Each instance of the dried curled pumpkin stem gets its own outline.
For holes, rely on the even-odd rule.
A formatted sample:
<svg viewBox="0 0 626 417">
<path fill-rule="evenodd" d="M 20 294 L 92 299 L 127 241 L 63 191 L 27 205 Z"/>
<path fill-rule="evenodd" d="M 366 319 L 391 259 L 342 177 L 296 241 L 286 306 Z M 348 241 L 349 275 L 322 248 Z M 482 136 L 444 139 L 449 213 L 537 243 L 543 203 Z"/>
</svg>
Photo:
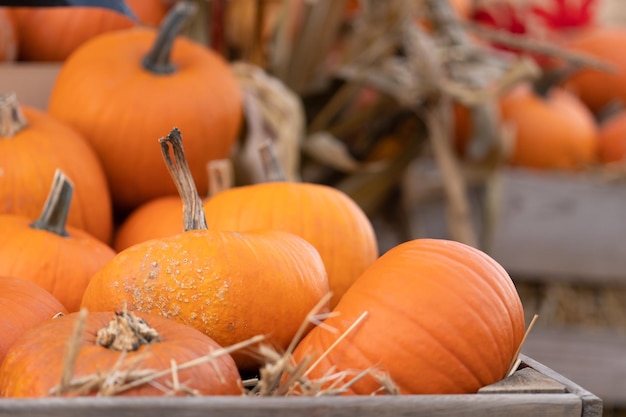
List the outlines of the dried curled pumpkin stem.
<svg viewBox="0 0 626 417">
<path fill-rule="evenodd" d="M 187 1 L 179 1 L 168 14 L 161 25 L 157 36 L 152 48 L 144 58 L 142 63 L 144 68 L 152 73 L 161 74 L 170 74 L 175 72 L 176 68 L 172 63 L 170 57 L 174 41 L 184 25 L 192 15 L 196 13 L 197 7 L 195 3 Z"/>
<path fill-rule="evenodd" d="M 174 128 L 166 137 L 159 139 L 163 156 L 168 170 L 174 182 L 183 202 L 183 231 L 196 230 L 206 230 L 208 229 L 204 212 L 202 199 L 199 195 L 196 187 L 189 167 L 185 157 L 182 141 L 182 136 L 178 128 Z M 170 145 L 174 157 L 173 160 L 170 154 Z"/>
<path fill-rule="evenodd" d="M 11 138 L 29 125 L 21 110 L 15 93 L 12 92 L 0 95 L 0 138 Z"/>
<path fill-rule="evenodd" d="M 69 179 L 61 170 L 57 169 L 54 176 L 52 185 L 41 214 L 35 221 L 29 225 L 33 228 L 43 230 L 62 236 L 69 236 L 66 229 L 66 225 L 73 194 L 74 185 Z"/>
<path fill-rule="evenodd" d="M 145 320 L 129 312 L 124 311 L 122 312 L 116 312 L 115 315 L 108 324 L 97 332 L 96 341 L 97 344 L 112 350 L 121 351 L 125 352 L 138 350 L 140 346 L 160 341 L 160 335 L 154 328 L 150 327 Z"/>
</svg>

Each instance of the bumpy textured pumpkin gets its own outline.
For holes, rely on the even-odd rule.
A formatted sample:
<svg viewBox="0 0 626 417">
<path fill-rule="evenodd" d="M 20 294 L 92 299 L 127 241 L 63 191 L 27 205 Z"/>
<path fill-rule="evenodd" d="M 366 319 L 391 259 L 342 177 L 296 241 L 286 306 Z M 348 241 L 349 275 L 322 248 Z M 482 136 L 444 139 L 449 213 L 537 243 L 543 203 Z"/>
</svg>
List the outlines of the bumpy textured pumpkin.
<svg viewBox="0 0 626 417">
<path fill-rule="evenodd" d="M 204 207 L 208 228 L 235 231 L 246 231 L 271 228 L 296 234 L 311 243 L 320 254 L 327 270 L 329 283 L 332 294 L 331 307 L 335 305 L 352 283 L 378 256 L 378 245 L 372 225 L 362 209 L 346 194 L 332 187 L 311 183 L 278 181 L 235 187 L 216 194 L 205 202 Z"/>
<path fill-rule="evenodd" d="M 13 20 L 8 8 L 0 7 L 0 62 L 7 61 L 15 61 L 17 57 L 18 43 L 17 34 Z"/>
<path fill-rule="evenodd" d="M 84 231 L 66 225 L 67 212 L 71 202 L 73 188 L 71 183 L 61 171 L 58 171 L 42 214 L 36 220 L 22 215 L 0 214 L 0 275 L 16 276 L 34 282 L 54 295 L 70 312 L 78 310 L 84 290 L 92 275 L 107 262 L 115 256 L 113 249 Z"/>
<path fill-rule="evenodd" d="M 16 7 L 11 10 L 19 38 L 19 59 L 25 61 L 40 61 L 59 62 L 63 61 L 80 46 L 92 38 L 107 32 L 131 28 L 138 23 L 151 26 L 158 25 L 170 6 L 161 0 L 125 0 L 137 18 L 137 22 L 122 14 L 109 9 L 94 7 Z"/>
<path fill-rule="evenodd" d="M 0 322 L 0 364 L 11 345 L 27 330 L 59 313 L 67 314 L 65 307 L 50 293 L 31 281 L 8 276 L 0 276 L 0 309 L 1 313 Z"/>
<path fill-rule="evenodd" d="M 599 159 L 601 163 L 608 163 L 622 161 L 626 156 L 626 111 L 621 111 L 614 115 L 600 125 L 598 139 L 598 149 Z"/>
<path fill-rule="evenodd" d="M 580 97 L 583 102 L 594 112 L 598 112 L 615 100 L 626 101 L 626 58 L 623 54 L 615 52 L 626 48 L 626 29 L 619 27 L 603 27 L 599 26 L 572 37 L 567 44 L 566 48 L 591 55 L 615 67 L 615 72 L 604 71 L 588 68 L 584 68 L 569 78 L 565 84 L 567 88 Z"/>
<path fill-rule="evenodd" d="M 335 315 L 324 321 L 324 327 L 316 327 L 300 342 L 293 355 L 297 363 L 311 356 L 319 357 L 344 333 L 345 337 L 309 372 L 309 378 L 317 379 L 328 372 L 357 372 L 371 369 L 386 372 L 403 394 L 436 394 L 472 393 L 505 377 L 524 335 L 524 314 L 519 296 L 507 272 L 497 263 L 483 252 L 455 241 L 419 239 L 403 243 L 386 252 L 366 270 L 345 294 L 333 311 Z M 367 376 L 352 386 L 348 394 L 372 394 L 380 385 L 373 377 Z M 365 312 L 365 317 L 351 332 L 345 332 Z M 337 333 L 329 332 L 328 327 L 336 329 Z"/>
<path fill-rule="evenodd" d="M 287 347 L 310 311 L 328 292 L 328 281 L 323 262 L 314 247 L 302 238 L 286 232 L 271 230 L 242 233 L 206 229 L 202 204 L 185 164 L 180 137 L 170 136 L 175 151 L 178 180 L 185 212 L 183 232 L 173 236 L 139 243 L 124 250 L 95 273 L 85 291 L 82 306 L 91 311 L 106 311 L 120 308 L 125 303 L 129 309 L 168 317 L 202 331 L 224 347 L 259 335 L 268 335 L 268 342 L 282 349 Z M 253 357 L 240 353 L 233 353 L 239 368 L 252 368 L 258 364 Z"/>
<path fill-rule="evenodd" d="M 69 127 L 42 111 L 28 106 L 20 106 L 14 93 L 0 96 L 0 165 L 2 172 L 0 179 L 0 213 L 20 214 L 33 219 L 39 214 L 46 198 L 56 170 L 60 169 L 73 180 L 75 192 L 68 219 L 68 224 L 86 231 L 105 243 L 109 243 L 112 237 L 113 221 L 111 198 L 104 172 L 96 154 L 83 137 Z"/>
<path fill-rule="evenodd" d="M 545 95 L 537 94 L 528 84 L 519 86 L 501 99 L 502 119 L 513 127 L 515 131 L 513 149 L 509 162 L 514 165 L 540 169 L 578 170 L 589 166 L 597 161 L 597 126 L 591 112 L 576 96 L 558 87 L 551 88 Z"/>
<path fill-rule="evenodd" d="M 175 126 L 185 131 L 188 160 L 198 188 L 206 190 L 208 181 L 205 167 L 209 160 L 227 158 L 238 135 L 242 119 L 241 93 L 237 82 L 226 61 L 208 48 L 176 34 L 185 18 L 194 10 L 189 2 L 178 2 L 162 26 L 159 38 L 155 29 L 138 28 L 108 33 L 88 42 L 65 62 L 52 89 L 49 105 L 49 113 L 76 129 L 93 145 L 103 164 L 112 193 L 114 206 L 122 210 L 130 210 L 154 198 L 177 193 L 168 175 L 154 141 Z"/>
<path fill-rule="evenodd" d="M 173 360 L 178 365 L 200 358 L 221 347 L 207 336 L 198 331 L 165 318 L 136 313 L 132 316 L 110 312 L 88 313 L 84 323 L 84 330 L 76 345 L 78 350 L 71 378 L 94 377 L 98 373 L 104 375 L 115 367 L 124 355 L 119 378 L 135 363 L 134 372 L 171 370 Z M 16 398 L 51 396 L 62 380 L 66 351 L 79 318 L 79 312 L 45 321 L 29 330 L 12 346 L 0 368 L 0 396 Z M 177 371 L 178 380 L 188 389 L 200 395 L 237 395 L 242 393 L 240 375 L 230 355 L 221 355 L 210 361 Z M 124 396 L 162 396 L 173 390 L 173 375 L 167 374 L 155 380 L 155 384 L 148 382 L 118 393 Z M 69 386 L 65 392 L 59 392 L 62 396 L 95 395 L 92 391 L 83 392 L 77 387 Z M 124 333 L 131 325 L 144 340 L 133 334 Z M 134 338 L 129 345 L 124 344 L 123 336 Z M 183 391 L 176 391 L 176 395 L 184 395 Z M 98 332 L 106 328 L 106 333 Z"/>
</svg>

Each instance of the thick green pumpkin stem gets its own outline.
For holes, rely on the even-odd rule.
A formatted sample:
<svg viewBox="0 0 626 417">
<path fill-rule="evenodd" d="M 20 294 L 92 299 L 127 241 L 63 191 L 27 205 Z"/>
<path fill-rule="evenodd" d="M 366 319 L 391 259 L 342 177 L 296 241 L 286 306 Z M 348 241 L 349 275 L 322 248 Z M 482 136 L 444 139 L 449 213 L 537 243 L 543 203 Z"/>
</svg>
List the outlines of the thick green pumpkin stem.
<svg viewBox="0 0 626 417">
<path fill-rule="evenodd" d="M 178 128 L 174 128 L 166 137 L 159 139 L 162 153 L 167 168 L 175 184 L 183 203 L 183 219 L 184 231 L 193 230 L 208 230 L 202 200 L 198 193 L 193 177 L 185 157 L 182 141 L 182 136 Z M 170 153 L 170 144 L 174 156 L 174 160 L 172 160 Z"/>
<path fill-rule="evenodd" d="M 31 223 L 30 226 L 36 229 L 45 230 L 49 232 L 54 233 L 60 236 L 68 236 L 66 225 L 73 194 L 74 186 L 69 179 L 61 170 L 57 169 L 54 176 L 52 186 L 47 198 L 42 212 L 38 219 Z"/>
<path fill-rule="evenodd" d="M 160 341 L 160 335 L 154 328 L 150 327 L 145 320 L 131 313 L 125 312 L 116 312 L 115 315 L 106 326 L 98 331 L 96 337 L 96 344 L 112 350 L 128 352 L 138 350 L 140 346 Z"/>
<path fill-rule="evenodd" d="M 151 50 L 144 58 L 142 63 L 144 68 L 152 73 L 161 74 L 169 74 L 175 72 L 176 68 L 171 62 L 170 57 L 174 41 L 184 25 L 192 15 L 196 13 L 197 7 L 195 3 L 188 1 L 179 1 L 168 14 L 161 25 L 155 42 Z"/>
<path fill-rule="evenodd" d="M 0 95 L 0 138 L 11 138 L 13 137 L 22 130 L 27 127 L 28 123 L 22 112 L 14 92 L 4 94 Z"/>
<path fill-rule="evenodd" d="M 261 144 L 258 149 L 263 170 L 266 182 L 279 182 L 286 181 L 286 177 L 281 163 L 276 154 L 275 148 L 272 141 L 268 139 Z"/>
</svg>

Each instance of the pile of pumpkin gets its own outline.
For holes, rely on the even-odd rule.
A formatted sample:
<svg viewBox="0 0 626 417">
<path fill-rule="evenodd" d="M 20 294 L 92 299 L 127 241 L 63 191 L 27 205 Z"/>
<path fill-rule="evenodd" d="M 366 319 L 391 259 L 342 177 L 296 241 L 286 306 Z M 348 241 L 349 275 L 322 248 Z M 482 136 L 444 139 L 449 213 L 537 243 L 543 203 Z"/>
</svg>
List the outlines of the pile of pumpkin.
<svg viewBox="0 0 626 417">
<path fill-rule="evenodd" d="M 329 186 L 303 182 L 273 181 L 223 189 L 202 199 L 197 191 L 209 189 L 207 162 L 229 158 L 243 125 L 240 88 L 227 63 L 208 48 L 176 34 L 193 9 L 188 2 L 179 2 L 160 26 L 123 29 L 96 36 L 68 55 L 54 86 L 47 113 L 19 104 L 15 95 L 7 94 L 0 99 L 0 277 L 1 328 L 0 349 L 0 395 L 4 397 L 39 397 L 53 395 L 240 395 L 246 392 L 242 377 L 253 373 L 263 379 L 268 366 L 286 362 L 277 378 L 282 394 L 302 395 L 314 389 L 346 394 L 399 393 L 470 393 L 501 379 L 514 370 L 525 327 L 522 304 L 507 272 L 484 252 L 453 241 L 422 239 L 402 243 L 379 257 L 375 233 L 366 215 L 347 195 Z M 114 213 L 125 213 L 116 223 Z"/>
<path fill-rule="evenodd" d="M 511 128 L 504 148 L 506 162 L 511 165 L 534 169 L 570 171 L 598 170 L 623 164 L 626 154 L 626 61 L 619 51 L 626 47 L 626 28 L 602 22 L 597 13 L 603 0 L 581 0 L 566 2 L 561 0 L 512 2 L 508 0 L 484 0 L 481 7 L 472 12 L 471 19 L 484 27 L 519 36 L 520 42 L 507 42 L 496 35 L 491 45 L 506 52 L 531 58 L 539 67 L 545 76 L 537 81 L 520 84 L 497 100 L 502 122 Z M 455 143 L 459 154 L 471 159 L 471 141 L 479 132 L 473 132 L 470 109 L 458 104 L 455 109 L 456 122 Z M 558 49 L 598 60 L 594 64 L 567 59 Z"/>
</svg>

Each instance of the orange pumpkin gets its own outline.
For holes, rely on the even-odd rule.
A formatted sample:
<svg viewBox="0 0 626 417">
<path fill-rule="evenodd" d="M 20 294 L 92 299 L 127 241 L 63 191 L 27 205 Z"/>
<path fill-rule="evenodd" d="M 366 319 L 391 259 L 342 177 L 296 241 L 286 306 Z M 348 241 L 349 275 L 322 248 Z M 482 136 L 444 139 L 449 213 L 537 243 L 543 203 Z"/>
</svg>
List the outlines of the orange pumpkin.
<svg viewBox="0 0 626 417">
<path fill-rule="evenodd" d="M 92 385 L 90 389 L 83 385 L 71 386 L 71 379 L 66 386 L 59 387 L 67 361 L 66 354 L 69 342 L 76 343 L 77 353 L 71 376 L 73 380 L 91 377 L 102 382 L 104 395 L 118 394 L 124 396 L 164 396 L 172 392 L 177 395 L 185 395 L 183 390 L 174 391 L 171 374 L 125 389 L 122 385 L 132 380 L 124 380 L 124 374 L 166 371 L 172 368 L 172 360 L 177 366 L 205 356 L 221 347 L 207 336 L 198 331 L 165 318 L 138 313 L 130 314 L 106 312 L 88 314 L 84 320 L 83 331 L 76 341 L 72 338 L 81 313 L 75 313 L 46 321 L 29 330 L 12 346 L 0 368 L 0 397 L 31 398 L 52 396 L 58 394 L 64 396 L 95 395 L 99 384 Z M 216 355 L 215 359 L 176 371 L 178 379 L 188 391 L 194 391 L 199 395 L 239 395 L 243 393 L 240 376 L 232 358 L 228 354 Z M 118 377 L 105 381 L 103 376 L 117 367 L 119 371 Z"/>
<path fill-rule="evenodd" d="M 81 230 L 66 225 L 66 220 L 72 196 L 73 185 L 61 171 L 57 171 L 47 202 L 39 218 L 35 220 L 24 215 L 4 214 L 0 216 L 0 275 L 16 276 L 34 282 L 52 294 L 71 312 L 78 310 L 84 290 L 92 275 L 107 262 L 115 256 L 115 252 L 101 241 Z"/>
<path fill-rule="evenodd" d="M 626 28 L 616 27 L 606 27 L 598 26 L 572 36 L 566 45 L 567 49 L 589 54 L 615 67 L 615 72 L 603 71 L 590 68 L 583 68 L 567 80 L 565 86 L 578 96 L 595 114 L 615 100 L 626 102 L 626 55 L 616 52 L 626 48 Z"/>
<path fill-rule="evenodd" d="M 8 8 L 0 7 L 0 62 L 9 61 L 15 61 L 17 57 L 18 43 L 17 34 L 12 17 Z"/>
<path fill-rule="evenodd" d="M 192 3 L 178 2 L 162 26 L 158 38 L 156 29 L 140 28 L 113 32 L 100 36 L 86 44 L 65 62 L 52 89 L 48 110 L 52 115 L 76 129 L 93 145 L 103 164 L 111 189 L 114 205 L 122 212 L 127 212 L 152 199 L 177 194 L 153 141 L 175 125 L 187 132 L 185 144 L 192 173 L 199 189 L 207 189 L 206 168 L 207 161 L 229 157 L 242 121 L 242 101 L 238 83 L 226 61 L 206 47 L 176 34 L 183 22 L 194 10 Z"/>
<path fill-rule="evenodd" d="M 107 311 L 120 308 L 125 302 L 129 309 L 168 317 L 202 331 L 224 347 L 260 335 L 268 335 L 268 342 L 283 350 L 287 347 L 310 311 L 328 292 L 328 281 L 322 260 L 313 246 L 298 236 L 280 231 L 266 230 L 244 233 L 207 230 L 201 200 L 197 194 L 183 155 L 180 133 L 176 130 L 162 141 L 166 150 L 172 142 L 177 163 L 168 162 L 182 194 L 184 211 L 184 232 L 172 236 L 136 244 L 119 253 L 93 276 L 84 294 L 82 306 L 91 311 Z M 257 360 L 251 356 L 236 352 L 232 354 L 241 369 L 255 368 Z"/>
<path fill-rule="evenodd" d="M 66 60 L 75 50 L 89 40 L 107 32 L 131 28 L 137 24 L 130 18 L 113 10 L 95 7 L 15 7 L 12 12 L 19 39 L 19 59 L 23 61 L 36 61 L 59 62 Z M 159 24 L 170 6 L 161 0 L 126 0 L 141 25 L 155 26 Z"/>
<path fill-rule="evenodd" d="M 539 169 L 579 170 L 589 166 L 597 161 L 597 141 L 598 129 L 592 114 L 576 96 L 558 87 L 551 88 L 545 95 L 537 93 L 527 84 L 522 84 L 504 96 L 501 103 L 503 121 L 511 125 L 515 130 L 513 149 L 508 162 L 513 165 Z"/>
<path fill-rule="evenodd" d="M 7 351 L 24 332 L 38 324 L 60 313 L 66 314 L 67 310 L 54 296 L 33 282 L 18 278 L 7 276 L 0 276 L 0 310 L 2 314 L 0 318 L 0 353 L 0 364 Z"/>
<path fill-rule="evenodd" d="M 74 181 L 75 190 L 67 224 L 82 229 L 104 242 L 109 243 L 112 237 L 113 221 L 111 198 L 105 174 L 96 154 L 83 137 L 72 129 L 41 110 L 28 106 L 20 106 L 14 93 L 0 96 L 0 165 L 2 169 L 0 180 L 0 213 L 20 214 L 34 219 L 40 212 L 46 198 L 56 169 L 60 169 Z"/>
<path fill-rule="evenodd" d="M 344 295 L 322 327 L 316 327 L 299 343 L 293 355 L 297 364 L 312 357 L 321 359 L 307 371 L 309 378 L 317 380 L 325 374 L 347 372 L 346 384 L 359 371 L 373 370 L 386 373 L 403 394 L 451 394 L 474 393 L 480 388 L 504 378 L 515 359 L 515 355 L 524 335 L 524 313 L 516 288 L 505 270 L 489 256 L 479 250 L 455 241 L 420 239 L 403 243 L 386 252 L 367 269 Z M 370 374 L 352 385 L 346 394 L 373 394 L 380 385 Z M 340 336 L 344 337 L 335 347 L 328 349 Z"/>
<path fill-rule="evenodd" d="M 600 125 L 598 139 L 599 157 L 599 161 L 604 164 L 622 161 L 626 158 L 626 111 L 622 110 L 605 121 Z"/>
</svg>

